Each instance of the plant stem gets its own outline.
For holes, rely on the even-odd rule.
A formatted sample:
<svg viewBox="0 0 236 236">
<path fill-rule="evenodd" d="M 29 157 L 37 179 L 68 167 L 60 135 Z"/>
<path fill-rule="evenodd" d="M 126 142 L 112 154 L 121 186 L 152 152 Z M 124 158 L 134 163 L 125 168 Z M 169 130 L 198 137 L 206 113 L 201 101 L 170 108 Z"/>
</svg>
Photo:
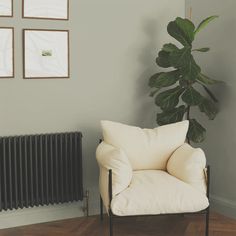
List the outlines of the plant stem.
<svg viewBox="0 0 236 236">
<path fill-rule="evenodd" d="M 190 106 L 187 106 L 187 120 L 190 120 Z M 187 143 L 190 144 L 191 144 L 189 137 L 187 137 Z"/>
<path fill-rule="evenodd" d="M 187 109 L 187 120 L 190 120 L 190 106 L 188 106 Z"/>
</svg>

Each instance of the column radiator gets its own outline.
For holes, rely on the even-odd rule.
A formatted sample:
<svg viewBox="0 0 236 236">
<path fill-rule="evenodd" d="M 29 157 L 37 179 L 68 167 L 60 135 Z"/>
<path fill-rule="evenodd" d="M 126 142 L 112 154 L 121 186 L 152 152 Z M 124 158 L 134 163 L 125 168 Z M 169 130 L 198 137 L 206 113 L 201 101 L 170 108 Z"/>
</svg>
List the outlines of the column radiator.
<svg viewBox="0 0 236 236">
<path fill-rule="evenodd" d="M 82 134 L 79 132 L 71 133 L 49 134 L 37 135 L 18 136 L 12 137 L 0 137 L 0 211 L 43 205 L 55 204 L 83 200 L 82 165 Z"/>
</svg>

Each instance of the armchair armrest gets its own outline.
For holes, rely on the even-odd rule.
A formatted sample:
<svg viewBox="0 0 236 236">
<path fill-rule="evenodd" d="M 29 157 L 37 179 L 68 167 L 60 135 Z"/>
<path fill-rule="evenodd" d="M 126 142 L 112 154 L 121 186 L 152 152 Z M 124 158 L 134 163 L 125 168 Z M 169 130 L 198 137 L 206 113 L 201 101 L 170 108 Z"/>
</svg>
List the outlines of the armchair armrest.
<svg viewBox="0 0 236 236">
<path fill-rule="evenodd" d="M 167 164 L 167 171 L 173 176 L 191 185 L 202 192 L 206 193 L 206 179 L 205 172 L 206 162 L 206 158 L 204 153 L 202 149 L 198 148 L 194 148 L 192 147 L 188 144 L 184 144 L 176 150 L 172 155 L 169 160 Z"/>
<path fill-rule="evenodd" d="M 96 151 L 96 158 L 98 162 L 100 168 L 99 187 L 101 196 L 103 200 L 105 206 L 108 211 L 109 207 L 109 203 L 108 182 L 109 170 L 112 170 L 112 197 L 118 194 L 127 188 L 130 184 L 132 177 L 133 173 L 132 168 L 128 159 L 126 155 L 122 150 L 115 147 L 104 142 L 99 144 L 99 145 Z"/>
</svg>

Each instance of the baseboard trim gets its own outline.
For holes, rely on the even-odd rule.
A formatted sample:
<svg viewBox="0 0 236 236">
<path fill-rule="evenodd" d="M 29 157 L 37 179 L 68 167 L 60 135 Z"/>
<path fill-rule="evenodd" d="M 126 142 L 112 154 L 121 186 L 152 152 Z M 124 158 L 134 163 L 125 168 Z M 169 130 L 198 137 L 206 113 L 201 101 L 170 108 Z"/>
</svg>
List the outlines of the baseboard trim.
<svg viewBox="0 0 236 236">
<path fill-rule="evenodd" d="M 82 203 L 80 202 L 78 203 L 72 203 L 43 207 L 36 207 L 27 209 L 8 211 L 0 213 L 0 229 L 10 228 L 20 226 L 35 224 L 54 221 L 79 217 L 83 217 L 84 215 L 82 208 Z M 225 215 L 236 219 L 236 202 L 222 197 L 219 197 L 215 195 L 210 195 L 211 208 L 215 211 Z M 98 203 L 97 201 L 90 201 L 90 209 L 89 213 L 92 215 L 98 214 L 99 210 Z"/>
<path fill-rule="evenodd" d="M 0 213 L 0 229 L 10 228 L 14 227 L 34 224 L 47 222 L 73 218 L 78 217 L 82 217 L 84 214 L 81 207 L 81 203 L 70 203 L 51 206 L 53 205 L 51 205 L 46 207 L 37 207 L 25 209 L 16 210 L 3 212 Z"/>
<path fill-rule="evenodd" d="M 82 210 L 82 203 L 80 202 L 78 203 L 70 203 L 44 207 L 36 207 L 27 209 L 8 211 L 0 213 L 0 229 L 10 228 L 20 226 L 35 224 L 72 218 L 81 217 L 85 216 Z M 215 211 L 225 215 L 236 219 L 236 202 L 225 198 L 214 195 L 211 195 L 210 198 L 211 205 L 211 209 Z M 99 210 L 98 203 L 97 201 L 90 201 L 90 215 L 98 214 Z"/>
<path fill-rule="evenodd" d="M 11 228 L 15 227 L 35 224 L 55 221 L 79 217 L 84 217 L 84 213 L 82 209 L 83 205 L 83 202 L 75 202 L 73 203 L 69 203 L 39 207 L 28 208 L 16 210 L 8 211 L 4 211 L 0 212 L 0 229 Z M 89 204 L 89 215 L 97 215 L 99 212 L 99 203 L 98 198 L 93 198 L 95 199 L 90 199 Z"/>
<path fill-rule="evenodd" d="M 235 218 L 236 220 L 236 202 L 231 200 L 229 200 L 225 198 L 214 195 L 212 195 L 210 196 L 211 208 L 214 210 L 229 217 Z"/>
</svg>

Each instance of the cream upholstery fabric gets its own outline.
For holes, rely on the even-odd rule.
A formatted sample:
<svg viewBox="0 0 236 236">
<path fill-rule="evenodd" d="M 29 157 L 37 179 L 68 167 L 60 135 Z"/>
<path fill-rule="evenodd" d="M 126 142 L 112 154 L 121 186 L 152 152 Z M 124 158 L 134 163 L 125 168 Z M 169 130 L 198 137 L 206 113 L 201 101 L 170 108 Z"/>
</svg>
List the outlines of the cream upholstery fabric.
<svg viewBox="0 0 236 236">
<path fill-rule="evenodd" d="M 178 213 L 195 212 L 200 211 L 208 207 L 209 203 L 206 195 L 180 180 L 170 175 L 164 171 L 152 170 L 146 170 L 142 171 L 134 171 L 132 180 L 130 186 L 125 190 L 113 198 L 111 205 L 112 213 L 119 216 L 136 215 L 162 214 L 173 213 Z"/>
<path fill-rule="evenodd" d="M 206 186 L 204 169 L 206 165 L 206 158 L 204 152 L 199 148 L 193 148 L 189 145 L 188 144 L 184 144 L 175 151 L 170 158 L 167 164 L 167 171 L 172 175 L 189 184 L 198 189 L 204 193 L 206 193 Z"/>
<path fill-rule="evenodd" d="M 108 173 L 109 169 L 112 169 L 113 176 L 113 186 L 112 184 L 113 191 L 113 195 L 115 195 L 119 193 L 128 187 L 131 181 L 132 177 L 132 168 L 127 157 L 126 156 L 123 151 L 110 145 L 103 142 L 102 142 L 97 149 L 96 154 L 97 160 L 99 164 L 100 168 L 100 176 L 99 180 L 100 192 L 107 210 L 108 208 L 109 203 L 108 188 Z"/>
<path fill-rule="evenodd" d="M 113 146 L 119 148 L 123 150 L 127 156 L 132 166 L 133 170 L 156 169 L 162 170 L 166 170 L 166 165 L 169 158 L 173 152 L 185 142 L 187 132 L 188 128 L 188 121 L 179 122 L 177 123 L 163 126 L 153 129 L 142 129 L 138 127 L 130 126 L 114 122 L 108 121 L 101 121 L 102 126 L 104 142 Z"/>
<path fill-rule="evenodd" d="M 112 168 L 113 176 L 113 198 L 111 204 L 111 209 L 114 214 L 122 216 L 127 215 L 137 215 L 175 213 L 195 212 L 200 211 L 208 207 L 209 203 L 205 193 L 206 189 L 204 170 L 206 163 L 205 155 L 201 149 L 194 149 L 189 145 L 184 143 L 185 141 L 188 128 L 188 121 L 179 122 L 174 124 L 163 126 L 153 129 L 143 129 L 109 121 L 102 121 L 104 141 L 98 146 L 96 154 L 100 169 L 100 177 L 99 182 L 101 195 L 105 206 L 108 212 L 109 207 L 108 186 L 108 170 Z"/>
</svg>

